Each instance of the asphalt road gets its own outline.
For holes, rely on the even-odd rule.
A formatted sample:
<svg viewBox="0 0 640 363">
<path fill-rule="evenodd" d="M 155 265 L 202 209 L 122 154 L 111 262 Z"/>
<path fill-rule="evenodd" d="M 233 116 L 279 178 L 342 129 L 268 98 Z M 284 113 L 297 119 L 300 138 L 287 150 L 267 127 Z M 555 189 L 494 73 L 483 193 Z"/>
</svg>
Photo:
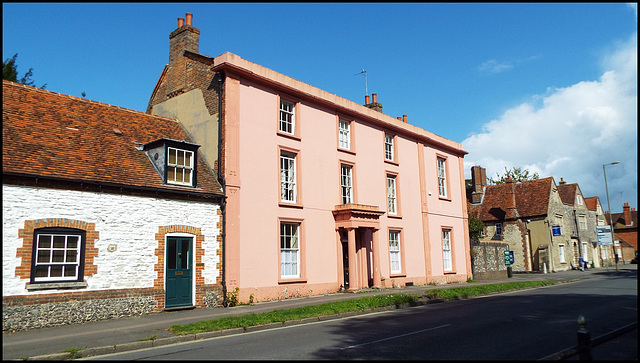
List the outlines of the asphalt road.
<svg viewBox="0 0 640 363">
<path fill-rule="evenodd" d="M 517 360 L 541 359 L 577 344 L 578 316 L 584 315 L 593 339 L 637 320 L 637 274 L 635 278 L 601 277 L 574 283 L 458 301 L 376 313 L 335 320 L 285 327 L 116 354 L 101 356 L 93 359 L 122 360 L 262 359 L 390 359 Z M 637 359 L 637 330 L 594 349 L 594 359 Z"/>
</svg>

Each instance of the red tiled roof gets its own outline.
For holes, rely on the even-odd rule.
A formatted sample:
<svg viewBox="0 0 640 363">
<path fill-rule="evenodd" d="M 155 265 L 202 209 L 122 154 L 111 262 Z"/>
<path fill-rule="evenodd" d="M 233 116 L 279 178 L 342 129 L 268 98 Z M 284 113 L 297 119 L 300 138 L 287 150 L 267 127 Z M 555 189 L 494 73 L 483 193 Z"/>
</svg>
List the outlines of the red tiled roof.
<svg viewBox="0 0 640 363">
<path fill-rule="evenodd" d="M 135 147 L 163 138 L 190 142 L 186 133 L 175 120 L 80 98 L 61 94 L 3 80 L 3 123 L 2 127 L 3 141 L 3 173 L 12 173 L 141 187 L 156 188 L 167 190 L 186 190 L 187 188 L 170 186 L 162 183 L 162 179 L 144 152 Z M 193 193 L 222 193 L 213 173 L 199 155 L 198 160 L 197 188 L 188 188 Z"/>
<path fill-rule="evenodd" d="M 563 203 L 566 204 L 570 205 L 574 205 L 575 201 L 576 191 L 578 186 L 576 182 L 571 184 L 560 184 L 557 186 L 558 192 Z"/>
<path fill-rule="evenodd" d="M 585 202 L 586 207 L 587 205 L 588 210 L 595 211 L 597 210 L 597 206 L 599 202 L 599 197 L 597 196 L 594 197 L 584 198 Z"/>
<path fill-rule="evenodd" d="M 552 185 L 554 183 L 552 177 L 526 181 L 512 184 L 508 183 L 486 186 L 482 204 L 470 205 L 468 209 L 471 215 L 483 221 L 496 221 L 512 219 L 517 217 L 530 217 L 546 215 L 548 212 L 549 199 Z M 513 184 L 515 195 L 515 211 L 513 208 L 513 198 L 511 188 Z"/>
</svg>

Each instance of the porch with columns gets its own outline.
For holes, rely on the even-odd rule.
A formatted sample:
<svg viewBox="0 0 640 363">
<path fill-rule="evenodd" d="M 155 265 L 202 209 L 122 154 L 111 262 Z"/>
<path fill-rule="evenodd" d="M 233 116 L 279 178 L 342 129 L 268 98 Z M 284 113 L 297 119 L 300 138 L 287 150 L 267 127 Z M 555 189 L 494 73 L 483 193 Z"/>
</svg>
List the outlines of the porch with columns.
<svg viewBox="0 0 640 363">
<path fill-rule="evenodd" d="M 379 245 L 379 237 L 378 232 L 380 228 L 379 217 L 385 213 L 376 206 L 357 204 L 336 205 L 333 212 L 337 237 L 338 264 L 339 268 L 338 275 L 340 285 L 349 291 L 353 291 L 370 287 L 381 287 L 380 260 L 381 251 Z M 342 248 L 344 242 L 347 246 L 346 251 Z M 344 237 L 346 233 L 346 242 Z"/>
</svg>

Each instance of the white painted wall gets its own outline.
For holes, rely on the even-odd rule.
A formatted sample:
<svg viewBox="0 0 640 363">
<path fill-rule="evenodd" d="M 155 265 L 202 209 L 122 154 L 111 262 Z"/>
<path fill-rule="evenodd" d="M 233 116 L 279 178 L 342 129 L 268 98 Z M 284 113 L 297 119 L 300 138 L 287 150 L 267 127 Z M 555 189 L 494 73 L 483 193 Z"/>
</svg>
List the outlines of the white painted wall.
<svg viewBox="0 0 640 363">
<path fill-rule="evenodd" d="M 3 185 L 2 194 L 3 224 L 2 257 L 3 296 L 28 294 L 25 285 L 28 281 L 15 276 L 15 268 L 21 264 L 21 258 L 16 257 L 16 252 L 23 242 L 18 236 L 18 231 L 24 228 L 24 221 L 48 218 L 65 218 L 94 223 L 99 236 L 94 245 L 100 251 L 94 261 L 98 268 L 96 274 L 85 278 L 88 284 L 87 290 L 93 290 L 152 287 L 157 276 L 153 266 L 158 262 L 154 252 L 158 245 L 155 238 L 159 226 L 184 225 L 200 228 L 205 238 L 203 245 L 205 252 L 203 257 L 205 284 L 215 284 L 220 272 L 215 266 L 219 262 L 217 237 L 220 232 L 217 226 L 219 218 L 217 204 L 109 194 L 8 185 Z M 29 291 L 28 295 L 60 292 L 56 290 Z M 113 244 L 117 246 L 116 252 L 108 252 L 107 247 Z"/>
</svg>

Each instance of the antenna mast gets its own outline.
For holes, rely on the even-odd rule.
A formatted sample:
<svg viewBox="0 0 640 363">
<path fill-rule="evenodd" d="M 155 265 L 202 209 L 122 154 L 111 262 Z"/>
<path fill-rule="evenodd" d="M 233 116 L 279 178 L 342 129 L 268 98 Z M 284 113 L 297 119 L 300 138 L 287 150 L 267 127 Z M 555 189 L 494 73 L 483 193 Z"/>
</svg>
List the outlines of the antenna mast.
<svg viewBox="0 0 640 363">
<path fill-rule="evenodd" d="M 367 73 L 365 69 L 363 67 L 361 71 L 362 72 L 360 72 L 354 75 L 358 75 L 363 74 L 365 78 L 365 96 L 369 95 L 368 94 L 367 76 Z"/>
</svg>

